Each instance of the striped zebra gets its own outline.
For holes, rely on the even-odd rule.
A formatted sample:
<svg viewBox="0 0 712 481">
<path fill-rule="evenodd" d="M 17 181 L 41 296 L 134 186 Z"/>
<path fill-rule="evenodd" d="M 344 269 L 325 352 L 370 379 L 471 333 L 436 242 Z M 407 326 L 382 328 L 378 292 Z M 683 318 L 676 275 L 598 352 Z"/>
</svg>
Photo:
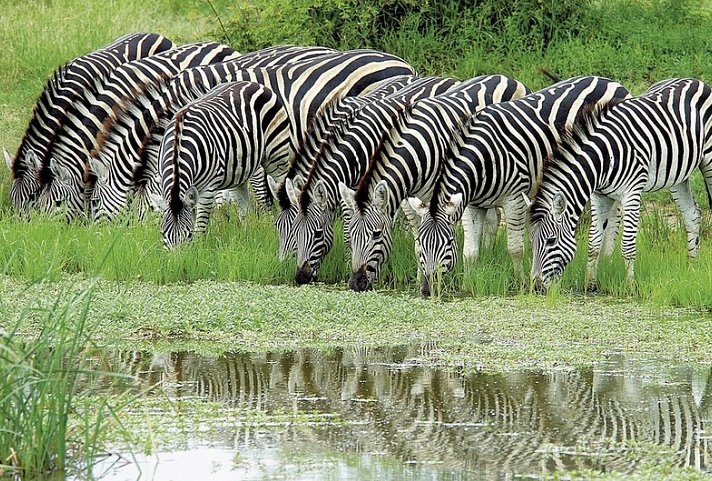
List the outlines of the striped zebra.
<svg viewBox="0 0 712 481">
<path fill-rule="evenodd" d="M 297 269 L 294 280 L 298 284 L 305 284 L 314 280 L 324 256 L 329 252 L 333 242 L 333 224 L 339 199 L 338 188 L 339 181 L 354 186 L 362 176 L 387 133 L 391 129 L 399 114 L 406 106 L 419 99 L 439 95 L 451 89 L 459 83 L 454 79 L 442 77 L 426 77 L 417 80 L 391 94 L 367 103 L 339 124 L 321 144 L 315 156 L 300 193 L 294 192 L 291 197 L 298 201 L 298 210 L 291 226 L 296 249 Z M 344 211 L 344 232 L 348 231 L 350 208 Z"/>
<path fill-rule="evenodd" d="M 96 177 L 90 203 L 90 215 L 94 221 L 112 220 L 135 199 L 139 218 L 148 210 L 147 200 L 146 175 L 147 169 L 157 175 L 156 168 L 146 169 L 141 166 L 153 145 L 159 145 L 166 127 L 160 123 L 167 123 L 178 110 L 206 93 L 217 85 L 237 79 L 240 70 L 247 68 L 272 67 L 307 61 L 336 52 L 332 49 L 313 47 L 279 46 L 242 55 L 235 60 L 188 69 L 139 95 L 121 114 L 112 128 L 104 137 L 103 146 L 89 162 L 87 182 Z M 258 194 L 265 198 L 266 186 L 256 185 L 255 190 L 262 189 Z M 259 173 L 259 184 L 266 183 L 262 179 L 264 174 Z M 154 185 L 151 192 L 157 193 L 161 190 Z M 226 195 L 233 198 L 233 193 Z"/>
<path fill-rule="evenodd" d="M 117 68 L 127 62 L 156 54 L 176 47 L 171 41 L 160 35 L 151 33 L 136 33 L 120 37 L 108 45 L 86 55 L 73 59 L 57 69 L 48 80 L 35 105 L 31 119 L 15 156 L 11 156 L 4 148 L 3 151 L 6 163 L 12 174 L 11 198 L 15 209 L 24 214 L 29 211 L 31 202 L 35 200 L 41 188 L 40 172 L 45 161 L 49 148 L 66 119 L 67 114 L 72 108 L 97 81 L 105 79 Z"/>
<path fill-rule="evenodd" d="M 463 122 L 477 111 L 492 103 L 520 98 L 530 92 L 523 84 L 507 77 L 495 75 L 474 78 L 452 90 L 433 98 L 420 100 L 402 110 L 394 127 L 385 138 L 360 181 L 355 191 L 342 182 L 338 187 L 341 197 L 353 214 L 349 230 L 352 259 L 352 274 L 348 283 L 352 290 L 361 291 L 371 288 L 383 265 L 388 259 L 392 245 L 392 221 L 398 208 L 405 203 L 408 196 L 419 195 L 428 198 L 447 155 L 453 132 Z"/>
<path fill-rule="evenodd" d="M 421 216 L 417 239 L 420 265 L 425 277 L 421 285 L 421 293 L 429 296 L 431 277 L 437 272 L 446 272 L 452 269 L 456 261 L 455 222 L 461 218 L 466 207 L 474 207 L 477 217 L 482 217 L 484 208 L 503 207 L 506 222 L 508 250 L 513 261 L 515 277 L 523 281 L 522 259 L 524 246 L 524 231 L 528 207 L 524 198 L 532 197 L 541 179 L 544 160 L 551 155 L 564 128 L 573 124 L 575 118 L 582 109 L 605 104 L 615 99 L 622 99 L 629 96 L 628 91 L 618 83 L 605 78 L 586 76 L 563 81 L 518 100 L 488 106 L 464 123 L 455 136 L 450 154 L 434 187 L 430 206 L 425 205 L 419 200 L 414 201 Z"/>
<path fill-rule="evenodd" d="M 321 148 L 340 126 L 349 122 L 368 104 L 391 94 L 418 80 L 416 75 L 402 75 L 383 82 L 375 89 L 363 95 L 338 99 L 334 101 L 318 116 L 314 120 L 298 148 L 297 154 L 284 181 L 281 183 L 270 177 L 267 178 L 268 185 L 274 198 L 277 199 L 279 211 L 276 216 L 275 223 L 279 239 L 279 247 L 278 256 L 281 261 L 289 254 L 296 251 L 296 247 L 293 234 L 293 223 L 299 210 L 298 194 L 301 190 L 307 177 L 314 163 L 314 159 Z"/>
<path fill-rule="evenodd" d="M 272 89 L 281 99 L 288 113 L 288 118 L 284 125 L 284 129 L 293 136 L 293 145 L 298 145 L 303 142 L 309 125 L 332 103 L 343 96 L 353 96 L 373 90 L 384 80 L 403 75 L 413 75 L 413 68 L 397 57 L 379 52 L 366 50 L 356 50 L 328 56 L 308 62 L 269 69 L 265 68 L 241 70 L 239 74 L 245 81 L 253 81 Z M 166 190 L 165 168 L 161 168 L 163 195 L 169 194 Z M 187 240 L 191 236 L 185 233 L 177 237 Z M 203 224 L 194 224 L 200 228 L 205 228 Z M 285 174 L 281 174 L 278 180 L 283 178 Z M 167 204 L 169 199 L 165 197 Z"/>
<path fill-rule="evenodd" d="M 634 280 L 635 247 L 642 193 L 670 189 L 674 201 L 681 210 L 687 235 L 687 248 L 690 259 L 696 257 L 699 249 L 700 211 L 690 189 L 690 175 L 699 168 L 707 186 L 708 199 L 712 202 L 712 101 L 710 87 L 699 80 L 683 78 L 664 81 L 654 85 L 643 95 L 586 112 L 568 132 L 552 159 L 546 164 L 541 185 L 531 207 L 531 233 L 533 256 L 532 275 L 537 289 L 545 290 L 560 276 L 575 254 L 576 246 L 574 231 L 586 203 L 590 200 L 592 221 L 590 232 L 586 283 L 589 288 L 595 287 L 597 266 L 608 215 L 615 203 L 620 203 L 623 211 L 623 232 L 621 247 L 626 266 L 628 286 L 632 287 Z"/>
<path fill-rule="evenodd" d="M 216 192 L 228 188 L 244 188 L 257 166 L 261 163 L 268 174 L 280 177 L 285 175 L 295 149 L 291 141 L 289 130 L 284 128 L 288 121 L 288 114 L 279 96 L 264 86 L 253 82 L 238 81 L 220 85 L 178 112 L 166 131 L 160 151 L 160 162 L 163 196 L 155 201 L 162 209 L 161 230 L 165 246 L 170 248 L 190 240 L 194 232 L 205 232 Z"/>
<path fill-rule="evenodd" d="M 87 91 L 81 102 L 77 102 L 67 116 L 67 120 L 48 149 L 48 153 L 40 171 L 42 188 L 36 202 L 36 209 L 46 212 L 55 212 L 62 206 L 69 220 L 85 212 L 85 192 L 84 175 L 87 162 L 93 150 L 100 150 L 103 146 L 103 135 L 112 128 L 120 112 L 139 94 L 161 80 L 175 75 L 187 68 L 236 58 L 239 54 L 228 46 L 213 42 L 203 42 L 184 46 L 155 55 L 126 63 L 115 69 L 106 80 L 97 80 L 93 89 Z"/>
</svg>

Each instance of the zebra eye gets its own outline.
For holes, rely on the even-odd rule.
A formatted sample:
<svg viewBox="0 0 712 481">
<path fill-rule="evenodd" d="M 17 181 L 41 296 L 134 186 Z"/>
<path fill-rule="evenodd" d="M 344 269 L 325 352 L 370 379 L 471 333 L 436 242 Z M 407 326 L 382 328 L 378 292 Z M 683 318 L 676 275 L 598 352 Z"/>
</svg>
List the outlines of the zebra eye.
<svg viewBox="0 0 712 481">
<path fill-rule="evenodd" d="M 552 237 L 547 238 L 545 242 L 548 247 L 554 246 L 556 243 L 556 238 L 552 236 Z"/>
<path fill-rule="evenodd" d="M 372 238 L 374 241 L 379 240 L 382 236 L 382 231 L 380 230 L 374 230 L 372 234 Z"/>
<path fill-rule="evenodd" d="M 318 239 L 322 238 L 323 236 L 323 229 L 316 229 L 315 232 L 314 237 Z"/>
</svg>

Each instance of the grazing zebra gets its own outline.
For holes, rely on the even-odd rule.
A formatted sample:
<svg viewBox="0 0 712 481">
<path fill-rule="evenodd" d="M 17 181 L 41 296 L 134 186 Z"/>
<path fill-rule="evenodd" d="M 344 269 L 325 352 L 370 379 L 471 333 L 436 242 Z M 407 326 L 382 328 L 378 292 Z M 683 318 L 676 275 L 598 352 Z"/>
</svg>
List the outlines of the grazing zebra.
<svg viewBox="0 0 712 481">
<path fill-rule="evenodd" d="M 276 217 L 275 224 L 279 239 L 279 248 L 278 255 L 280 260 L 284 260 L 287 254 L 297 251 L 293 234 L 293 223 L 299 210 L 298 192 L 300 192 L 309 173 L 314 163 L 314 159 L 325 142 L 334 135 L 334 131 L 341 125 L 349 122 L 368 104 L 393 93 L 418 80 L 416 75 L 403 75 L 383 82 L 375 89 L 364 95 L 337 99 L 324 109 L 323 113 L 315 118 L 298 149 L 296 157 L 290 168 L 285 180 L 281 184 L 271 177 L 267 178 L 268 184 L 273 196 L 278 201 L 279 211 Z"/>
<path fill-rule="evenodd" d="M 129 61 L 142 58 L 172 49 L 176 46 L 169 40 L 162 36 L 150 33 L 137 33 L 123 36 L 115 40 L 110 44 L 86 55 L 74 59 L 59 67 L 48 80 L 35 105 L 31 119 L 14 158 L 4 149 L 4 156 L 8 167 L 12 174 L 11 198 L 15 209 L 20 213 L 27 213 L 41 188 L 39 173 L 46 158 L 49 147 L 65 121 L 68 112 L 87 90 L 91 89 L 95 81 L 105 79 L 119 66 Z"/>
<path fill-rule="evenodd" d="M 327 56 L 308 62 L 274 68 L 250 69 L 241 70 L 238 75 L 246 81 L 254 81 L 271 89 L 279 96 L 288 112 L 288 117 L 283 128 L 293 136 L 295 146 L 303 143 L 308 129 L 304 126 L 309 124 L 334 102 L 344 96 L 353 96 L 368 92 L 376 88 L 384 80 L 399 76 L 413 74 L 413 68 L 397 57 L 379 52 L 366 50 L 357 50 Z M 188 238 L 187 233 L 180 238 Z M 283 175 L 277 180 L 281 182 Z"/>
<path fill-rule="evenodd" d="M 642 193 L 670 188 L 674 201 L 681 210 L 687 234 L 687 248 L 690 259 L 696 257 L 699 247 L 700 211 L 690 189 L 689 180 L 693 171 L 699 168 L 706 183 L 708 198 L 712 200 L 712 98 L 709 86 L 697 80 L 686 78 L 667 80 L 654 85 L 643 95 L 584 112 L 579 120 L 567 133 L 551 160 L 546 163 L 542 182 L 531 208 L 531 232 L 533 255 L 532 275 L 537 289 L 546 289 L 563 271 L 576 252 L 574 230 L 586 203 L 591 199 L 591 223 L 587 270 L 587 287 L 595 287 L 596 273 L 607 216 L 613 204 L 619 202 L 624 213 L 621 247 L 627 270 L 627 283 L 632 287 L 634 276 L 635 245 Z"/>
<path fill-rule="evenodd" d="M 439 271 L 449 272 L 455 264 L 456 252 L 454 225 L 468 205 L 474 208 L 480 218 L 484 208 L 503 207 L 506 222 L 508 250 L 513 261 L 515 276 L 523 281 L 522 262 L 527 205 L 523 198 L 533 196 L 540 181 L 544 160 L 550 156 L 560 138 L 560 132 L 572 124 L 581 109 L 605 104 L 615 99 L 623 99 L 630 95 L 620 84 L 605 78 L 586 76 L 563 81 L 520 99 L 488 106 L 464 123 L 455 136 L 450 155 L 434 187 L 430 205 L 419 209 L 421 220 L 416 241 L 418 245 L 419 260 L 425 276 L 421 286 L 421 293 L 429 296 L 431 276 Z M 424 205 L 417 199 L 415 205 Z"/>
<path fill-rule="evenodd" d="M 252 82 L 237 81 L 218 86 L 201 98 L 178 111 L 166 131 L 160 153 L 163 197 L 156 201 L 163 209 L 161 229 L 165 245 L 170 248 L 191 239 L 194 231 L 205 232 L 216 192 L 228 188 L 244 187 L 257 166 L 261 163 L 267 173 L 279 177 L 285 175 L 294 151 L 289 130 L 284 128 L 288 115 L 280 97 L 263 85 Z"/>
<path fill-rule="evenodd" d="M 341 198 L 353 212 L 349 230 L 352 259 L 352 273 L 348 286 L 355 291 L 369 290 L 389 256 L 392 245 L 392 220 L 397 210 L 410 194 L 428 197 L 445 160 L 454 130 L 477 111 L 492 103 L 520 98 L 530 92 L 523 84 L 507 77 L 496 75 L 474 78 L 439 96 L 417 101 L 401 112 L 394 128 L 389 132 L 359 183 L 355 192 L 342 182 L 339 186 Z"/>
<path fill-rule="evenodd" d="M 435 96 L 447 91 L 459 83 L 455 79 L 440 77 L 426 77 L 417 80 L 391 94 L 365 103 L 331 130 L 319 147 L 314 157 L 311 168 L 299 194 L 295 190 L 289 197 L 298 200 L 297 211 L 291 227 L 297 254 L 297 270 L 294 281 L 298 284 L 306 284 L 315 279 L 322 260 L 331 248 L 333 241 L 333 223 L 339 198 L 337 186 L 340 181 L 350 185 L 356 184 L 366 170 L 369 162 L 376 152 L 383 138 L 392 127 L 399 113 L 409 104 L 419 99 Z M 343 230 L 347 231 L 349 212 L 345 210 Z"/>
<path fill-rule="evenodd" d="M 154 148 L 148 144 L 155 138 L 154 145 L 159 146 L 165 127 L 158 122 L 168 122 L 176 111 L 203 95 L 217 85 L 236 79 L 240 71 L 246 68 L 271 67 L 302 62 L 335 53 L 331 48 L 311 47 L 278 46 L 246 54 L 228 62 L 217 63 L 188 69 L 139 95 L 124 111 L 110 131 L 104 137 L 103 147 L 91 160 L 86 181 L 91 182 L 92 175 L 96 177 L 90 203 L 90 214 L 94 221 L 111 220 L 134 199 L 140 218 L 148 209 L 146 192 L 147 171 L 157 176 L 157 166 L 149 169 L 142 168 L 142 160 L 146 159 L 149 150 Z M 255 189 L 264 199 L 267 186 L 255 185 Z M 160 191 L 155 181 L 150 191 L 156 193 Z M 258 179 L 262 182 L 263 175 L 260 170 Z"/>
<path fill-rule="evenodd" d="M 87 91 L 80 102 L 75 103 L 74 108 L 68 113 L 66 121 L 50 146 L 40 172 L 42 188 L 36 202 L 36 209 L 47 212 L 56 211 L 59 206 L 63 206 L 69 219 L 74 218 L 85 211 L 84 175 L 87 162 L 93 150 L 102 150 L 104 133 L 111 129 L 120 113 L 139 94 L 163 79 L 174 76 L 184 69 L 200 65 L 233 59 L 239 55 L 231 47 L 213 42 L 204 42 L 184 46 L 155 55 L 123 64 L 113 71 L 108 78 L 96 81 L 94 88 Z"/>
</svg>

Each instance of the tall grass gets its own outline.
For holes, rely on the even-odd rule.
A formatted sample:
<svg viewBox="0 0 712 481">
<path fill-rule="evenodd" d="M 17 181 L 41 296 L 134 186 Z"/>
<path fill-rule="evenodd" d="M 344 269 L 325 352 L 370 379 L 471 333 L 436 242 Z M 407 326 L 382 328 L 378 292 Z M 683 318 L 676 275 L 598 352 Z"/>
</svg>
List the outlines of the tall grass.
<svg viewBox="0 0 712 481">
<path fill-rule="evenodd" d="M 57 302 L 46 311 L 41 319 L 41 329 L 36 337 L 27 339 L 14 329 L 0 334 L 0 427 L 0 473 L 7 472 L 29 477 L 51 473 L 64 473 L 66 469 L 88 470 L 101 452 L 101 439 L 119 407 L 111 405 L 107 395 L 87 395 L 92 389 L 87 384 L 87 376 L 98 375 L 88 366 L 87 350 L 92 344 L 85 334 L 91 292 L 88 291 L 63 305 Z M 83 392 L 82 396 L 77 395 L 81 385 Z"/>
</svg>

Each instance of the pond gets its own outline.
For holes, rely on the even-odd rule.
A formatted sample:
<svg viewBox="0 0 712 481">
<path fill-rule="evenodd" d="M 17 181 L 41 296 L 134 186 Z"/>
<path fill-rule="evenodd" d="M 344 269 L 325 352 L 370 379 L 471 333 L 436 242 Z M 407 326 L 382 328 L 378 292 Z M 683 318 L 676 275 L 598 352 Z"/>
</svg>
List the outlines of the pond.
<svg viewBox="0 0 712 481">
<path fill-rule="evenodd" d="M 249 353 L 235 352 L 213 357 L 191 353 L 114 352 L 103 358 L 102 366 L 130 371 L 147 392 L 142 405 L 125 414 L 124 422 L 151 454 L 111 455 L 95 466 L 95 474 L 105 480 L 330 480 L 383 480 L 540 479 L 553 472 L 595 471 L 634 472 L 647 462 L 693 467 L 706 472 L 712 466 L 710 434 L 705 432 L 712 419 L 711 367 L 706 365 L 669 365 L 611 354 L 591 368 L 577 369 L 484 372 L 452 366 L 432 366 L 423 361 L 436 344 L 389 348 L 360 348 Z"/>
</svg>

